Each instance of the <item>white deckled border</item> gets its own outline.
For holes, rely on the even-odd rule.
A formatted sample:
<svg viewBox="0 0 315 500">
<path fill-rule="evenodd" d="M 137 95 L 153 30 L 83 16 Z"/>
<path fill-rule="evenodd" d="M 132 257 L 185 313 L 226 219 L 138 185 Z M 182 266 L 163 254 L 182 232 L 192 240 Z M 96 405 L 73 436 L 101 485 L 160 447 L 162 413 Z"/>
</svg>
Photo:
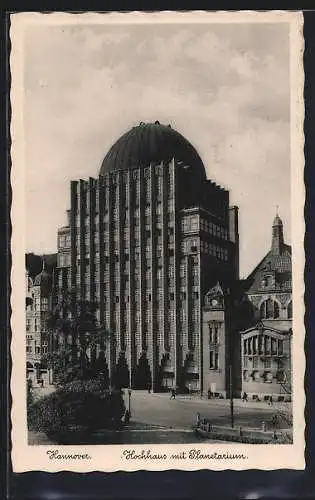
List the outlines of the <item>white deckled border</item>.
<svg viewBox="0 0 315 500">
<path fill-rule="evenodd" d="M 243 11 L 235 12 L 207 12 L 203 11 L 185 12 L 164 11 L 151 13 L 138 12 L 126 13 L 87 13 L 77 14 L 52 12 L 48 14 L 35 13 L 20 13 L 12 15 L 10 33 L 12 48 L 10 59 L 12 86 L 10 95 L 12 110 L 11 131 L 12 145 L 11 152 L 12 160 L 11 183 L 13 192 L 11 213 L 12 227 L 12 267 L 11 278 L 12 292 L 11 299 L 12 315 L 11 319 L 12 339 L 11 347 L 12 361 L 11 393 L 13 399 L 11 416 L 12 420 L 12 463 L 14 472 L 37 470 L 53 472 L 64 470 L 77 472 L 106 471 L 164 470 L 168 469 L 189 470 L 210 469 L 214 470 L 275 469 L 303 469 L 305 465 L 304 454 L 305 443 L 304 436 L 305 423 L 304 418 L 305 397 L 304 388 L 305 355 L 304 350 L 304 271 L 305 259 L 303 242 L 305 233 L 304 214 L 305 187 L 304 182 L 304 135 L 303 131 L 304 117 L 303 92 L 304 77 L 303 68 L 303 16 L 301 12 L 284 12 L 280 11 L 264 12 Z M 236 443 L 226 444 L 170 445 L 141 445 L 55 446 L 27 446 L 25 363 L 25 207 L 24 180 L 25 172 L 24 157 L 23 102 L 24 98 L 23 85 L 23 44 L 24 30 L 31 25 L 74 24 L 145 24 L 165 23 L 169 24 L 208 23 L 290 23 L 291 83 L 291 173 L 293 292 L 294 307 L 293 330 L 293 379 L 294 445 L 249 445 Z M 139 454 L 142 449 L 150 449 L 152 453 L 173 453 L 180 450 L 188 451 L 196 447 L 204 453 L 244 453 L 249 459 L 236 461 L 227 459 L 173 461 L 169 460 L 146 461 L 142 460 L 127 461 L 121 457 L 123 449 L 134 448 Z M 53 447 L 63 454 L 88 453 L 92 460 L 50 460 L 45 452 Z"/>
</svg>

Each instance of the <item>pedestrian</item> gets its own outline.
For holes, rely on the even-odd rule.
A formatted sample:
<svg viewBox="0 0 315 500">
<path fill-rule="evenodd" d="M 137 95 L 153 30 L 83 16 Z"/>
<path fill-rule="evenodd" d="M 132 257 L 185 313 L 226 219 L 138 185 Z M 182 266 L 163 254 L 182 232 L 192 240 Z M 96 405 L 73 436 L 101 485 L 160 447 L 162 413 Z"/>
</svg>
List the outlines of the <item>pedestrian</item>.
<svg viewBox="0 0 315 500">
<path fill-rule="evenodd" d="M 208 394 L 208 399 L 211 399 L 212 394 L 210 389 L 208 389 L 207 396 Z"/>
<path fill-rule="evenodd" d="M 270 406 L 274 405 L 273 404 L 273 399 L 271 395 L 270 397 Z"/>
<path fill-rule="evenodd" d="M 198 411 L 196 417 L 196 424 L 198 429 L 200 426 L 200 420 L 201 422 L 200 414 Z"/>
<path fill-rule="evenodd" d="M 277 427 L 278 423 L 278 417 L 277 415 L 273 415 L 272 420 L 272 425 L 274 428 Z"/>
<path fill-rule="evenodd" d="M 243 402 L 248 402 L 248 396 L 246 392 L 243 393 L 243 399 L 242 397 Z"/>
<path fill-rule="evenodd" d="M 124 418 L 125 423 L 128 424 L 130 421 L 130 414 L 129 410 L 126 410 Z"/>
<path fill-rule="evenodd" d="M 174 388 L 172 389 L 171 390 L 171 394 L 170 399 L 174 399 L 175 401 L 176 393 L 176 392 Z"/>
</svg>

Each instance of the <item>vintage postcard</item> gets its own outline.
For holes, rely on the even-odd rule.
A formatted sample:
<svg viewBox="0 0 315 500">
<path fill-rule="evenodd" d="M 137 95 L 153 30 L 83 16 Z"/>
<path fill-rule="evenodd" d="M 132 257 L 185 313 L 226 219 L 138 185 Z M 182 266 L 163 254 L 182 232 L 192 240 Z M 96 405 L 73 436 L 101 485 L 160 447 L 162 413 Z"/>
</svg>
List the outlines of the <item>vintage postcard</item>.
<svg viewBox="0 0 315 500">
<path fill-rule="evenodd" d="M 19 13 L 11 16 L 11 46 L 12 230 L 12 343 L 12 460 L 14 473 L 33 470 L 86 472 L 182 469 L 304 469 L 304 368 L 304 189 L 303 18 L 300 12 L 199 12 L 183 13 Z"/>
</svg>

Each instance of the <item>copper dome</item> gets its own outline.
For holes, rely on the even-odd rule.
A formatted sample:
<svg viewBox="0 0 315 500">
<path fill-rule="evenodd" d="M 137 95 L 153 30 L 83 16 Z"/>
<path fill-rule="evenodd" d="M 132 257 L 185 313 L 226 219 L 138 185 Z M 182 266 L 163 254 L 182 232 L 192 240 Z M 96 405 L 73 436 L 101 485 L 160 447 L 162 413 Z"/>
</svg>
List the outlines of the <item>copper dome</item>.
<svg viewBox="0 0 315 500">
<path fill-rule="evenodd" d="M 104 176 L 106 173 L 118 170 L 126 170 L 137 167 L 144 167 L 148 165 L 152 162 L 168 161 L 174 158 L 184 164 L 194 168 L 199 175 L 204 178 L 206 177 L 205 168 L 201 159 L 194 147 L 178 132 L 169 125 L 162 125 L 157 121 L 154 123 L 141 123 L 122 135 L 110 149 L 104 159 L 100 171 L 100 176 Z"/>
</svg>

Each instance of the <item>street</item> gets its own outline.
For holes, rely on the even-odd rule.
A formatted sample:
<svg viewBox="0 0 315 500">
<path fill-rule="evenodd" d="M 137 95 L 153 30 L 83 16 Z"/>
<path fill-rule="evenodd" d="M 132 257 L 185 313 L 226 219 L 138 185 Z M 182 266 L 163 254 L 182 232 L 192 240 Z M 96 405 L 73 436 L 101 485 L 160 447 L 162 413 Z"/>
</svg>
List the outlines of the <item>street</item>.
<svg viewBox="0 0 315 500">
<path fill-rule="evenodd" d="M 170 394 L 160 393 L 150 393 L 143 391 L 132 391 L 131 398 L 131 409 L 132 421 L 169 427 L 186 429 L 191 427 L 195 424 L 197 412 L 200 413 L 201 418 L 208 418 L 215 425 L 220 425 L 231 426 L 229 400 L 213 400 L 201 399 L 194 397 L 176 396 L 176 400 L 170 400 Z M 270 407 L 263 403 L 241 403 L 238 399 L 234 405 L 234 425 L 244 427 L 261 428 L 263 422 L 267 422 L 276 412 L 276 406 Z M 128 407 L 127 394 L 125 398 L 126 407 Z"/>
<path fill-rule="evenodd" d="M 76 441 L 76 444 L 98 444 L 183 443 L 192 443 L 199 440 L 192 429 L 196 422 L 197 412 L 201 418 L 206 418 L 214 425 L 229 426 L 231 425 L 229 400 L 210 400 L 187 396 L 177 395 L 175 400 L 171 399 L 168 393 L 149 393 L 145 391 L 132 391 L 130 400 L 131 412 L 131 423 L 120 431 L 97 430 L 86 440 L 85 436 L 82 441 Z M 270 425 L 271 418 L 277 411 L 277 405 L 270 407 L 263 403 L 243 403 L 239 400 L 234 400 L 234 427 L 262 428 L 262 422 Z M 29 436 L 29 445 L 54 444 L 45 434 L 30 431 Z M 124 397 L 126 408 L 129 408 L 129 400 L 128 391 L 124 390 Z M 288 428 L 284 421 L 280 422 L 282 428 Z M 290 412 L 290 406 L 287 404 L 286 411 Z M 70 441 L 62 444 L 71 444 Z M 69 435 L 69 440 L 73 439 Z"/>
</svg>

